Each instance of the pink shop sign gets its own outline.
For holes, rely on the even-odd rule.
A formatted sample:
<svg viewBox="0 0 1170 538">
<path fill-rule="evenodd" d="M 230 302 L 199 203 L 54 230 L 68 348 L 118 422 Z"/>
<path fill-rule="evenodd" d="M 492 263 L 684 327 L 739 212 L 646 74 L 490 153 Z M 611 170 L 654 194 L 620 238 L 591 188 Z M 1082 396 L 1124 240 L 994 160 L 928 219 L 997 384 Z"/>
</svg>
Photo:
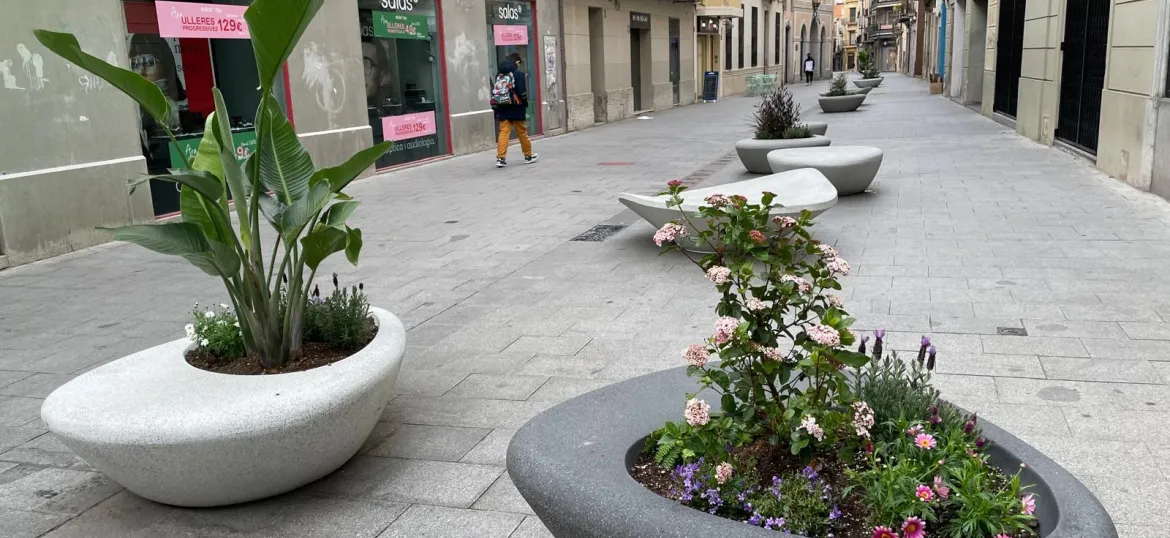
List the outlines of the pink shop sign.
<svg viewBox="0 0 1170 538">
<path fill-rule="evenodd" d="M 494 39 L 495 46 L 516 45 L 527 45 L 529 41 L 527 25 L 493 25 Z"/>
<path fill-rule="evenodd" d="M 173 38 L 243 39 L 249 39 L 250 35 L 243 15 L 248 6 L 223 5 L 164 1 L 156 1 L 155 5 L 160 37 Z"/>
<path fill-rule="evenodd" d="M 397 141 L 437 134 L 436 118 L 435 111 L 426 112 L 384 117 L 382 121 L 383 129 L 383 139 Z"/>
</svg>

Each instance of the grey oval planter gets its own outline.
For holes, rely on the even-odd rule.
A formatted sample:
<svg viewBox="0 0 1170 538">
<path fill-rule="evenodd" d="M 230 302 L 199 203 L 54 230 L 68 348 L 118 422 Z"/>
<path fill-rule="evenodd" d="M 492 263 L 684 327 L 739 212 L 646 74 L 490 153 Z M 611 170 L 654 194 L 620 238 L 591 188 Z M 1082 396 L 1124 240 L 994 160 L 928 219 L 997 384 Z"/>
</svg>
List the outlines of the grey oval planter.
<svg viewBox="0 0 1170 538">
<path fill-rule="evenodd" d="M 827 132 L 828 124 L 824 122 L 803 122 L 803 125 L 809 129 L 812 134 L 824 136 Z"/>
<path fill-rule="evenodd" d="M 857 90 L 853 93 L 868 95 L 874 88 L 873 85 L 868 87 L 864 87 Z"/>
<path fill-rule="evenodd" d="M 686 376 L 684 368 L 675 368 L 611 385 L 563 403 L 535 417 L 515 434 L 507 451 L 507 469 L 518 490 L 555 537 L 568 538 L 725 537 L 793 538 L 793 535 L 763 529 L 689 508 L 660 496 L 635 481 L 627 472 L 641 451 L 645 436 L 668 420 L 681 420 L 686 392 L 695 390 L 695 380 Z M 1014 470 L 1026 462 L 1020 476 L 1036 495 L 1041 538 L 1117 538 L 1116 528 L 1100 503 L 1079 481 L 1037 450 L 987 421 L 980 421 L 985 435 L 993 444 L 989 451 L 991 462 L 999 468 Z M 708 401 L 718 400 L 711 394 L 705 395 Z"/>
<path fill-rule="evenodd" d="M 807 138 L 795 139 L 778 139 L 764 140 L 752 138 L 738 141 L 735 146 L 738 155 L 742 163 L 749 172 L 759 174 L 769 174 L 773 173 L 767 159 L 768 152 L 780 149 L 827 146 L 831 145 L 831 139 L 818 135 Z"/>
<path fill-rule="evenodd" d="M 836 189 L 838 196 L 847 196 L 861 193 L 867 190 L 879 171 L 884 155 L 881 149 L 869 146 L 834 146 L 818 148 L 797 148 L 769 153 L 768 159 L 773 172 L 778 173 L 807 168 L 811 168 L 821 172 Z"/>
<path fill-rule="evenodd" d="M 871 88 L 876 87 L 880 85 L 884 79 L 884 77 L 876 77 L 878 78 L 866 79 L 862 79 L 854 80 L 853 82 L 857 87 L 862 88 Z"/>
<path fill-rule="evenodd" d="M 819 97 L 818 102 L 823 112 L 828 113 L 836 113 L 854 111 L 859 108 L 866 98 L 866 94 L 851 94 L 851 95 L 831 97 L 829 96 Z"/>
</svg>

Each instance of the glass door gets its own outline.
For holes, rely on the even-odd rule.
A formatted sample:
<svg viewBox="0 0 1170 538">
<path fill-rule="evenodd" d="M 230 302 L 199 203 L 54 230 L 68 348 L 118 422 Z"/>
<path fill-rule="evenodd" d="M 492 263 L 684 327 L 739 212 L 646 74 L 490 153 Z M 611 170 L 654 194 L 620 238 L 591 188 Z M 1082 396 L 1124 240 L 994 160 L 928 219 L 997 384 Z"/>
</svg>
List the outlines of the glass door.
<svg viewBox="0 0 1170 538">
<path fill-rule="evenodd" d="M 518 76 L 526 77 L 528 96 L 526 120 L 529 135 L 541 134 L 542 128 L 538 120 L 539 92 L 539 71 L 536 67 L 533 46 L 529 38 L 533 33 L 533 20 L 531 4 L 526 2 L 487 2 L 489 31 L 488 35 L 492 42 L 491 72 L 488 80 L 493 80 L 498 71 L 499 65 L 506 60 L 511 60 L 514 53 L 521 59 Z M 514 131 L 511 136 L 514 140 L 517 136 Z"/>
</svg>

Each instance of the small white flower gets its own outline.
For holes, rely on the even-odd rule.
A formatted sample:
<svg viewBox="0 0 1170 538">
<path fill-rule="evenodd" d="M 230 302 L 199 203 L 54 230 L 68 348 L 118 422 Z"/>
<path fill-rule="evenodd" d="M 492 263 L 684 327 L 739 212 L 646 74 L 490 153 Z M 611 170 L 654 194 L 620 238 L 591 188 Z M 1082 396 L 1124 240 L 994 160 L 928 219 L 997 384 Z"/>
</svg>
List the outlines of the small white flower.
<svg viewBox="0 0 1170 538">
<path fill-rule="evenodd" d="M 184 328 L 186 333 L 187 337 L 193 339 L 195 335 L 195 329 L 193 324 L 186 324 Z"/>
<path fill-rule="evenodd" d="M 237 320 L 234 324 L 234 326 L 238 328 L 240 327 L 240 324 Z"/>
<path fill-rule="evenodd" d="M 207 318 L 212 318 L 216 317 L 216 313 L 213 311 L 209 310 L 203 315 Z"/>
<path fill-rule="evenodd" d="M 222 309 L 226 309 L 225 310 L 230 308 L 229 305 L 222 303 L 220 303 L 219 305 Z"/>
<path fill-rule="evenodd" d="M 203 347 L 206 347 L 209 343 L 210 342 L 206 339 L 202 339 L 199 345 Z"/>
</svg>

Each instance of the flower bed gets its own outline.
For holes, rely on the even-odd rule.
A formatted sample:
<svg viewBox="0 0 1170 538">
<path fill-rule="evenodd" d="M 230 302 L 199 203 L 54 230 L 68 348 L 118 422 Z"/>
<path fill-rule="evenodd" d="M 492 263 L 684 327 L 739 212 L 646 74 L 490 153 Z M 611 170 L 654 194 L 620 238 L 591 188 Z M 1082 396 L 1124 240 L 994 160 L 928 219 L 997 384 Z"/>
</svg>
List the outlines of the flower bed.
<svg viewBox="0 0 1170 538">
<path fill-rule="evenodd" d="M 769 218 L 770 194 L 758 206 L 740 198 L 711 196 L 699 211 L 706 227 L 668 225 L 657 239 L 672 251 L 689 241 L 706 243 L 714 253 L 698 258 L 683 252 L 700 267 L 721 296 L 712 336 L 704 344 L 693 344 L 681 353 L 698 385 L 674 413 L 683 420 L 668 422 L 627 453 L 627 467 L 634 478 L 662 496 L 757 532 L 771 530 L 811 537 L 866 538 L 922 538 L 926 536 L 1009 538 L 1052 536 L 1062 517 L 1045 516 L 1054 526 L 1043 528 L 1036 506 L 1059 513 L 1061 504 L 1047 483 L 1028 471 L 1022 460 L 996 454 L 978 419 L 940 400 L 929 383 L 937 352 L 924 336 L 917 357 L 907 362 L 884 352 L 884 332 L 876 331 L 872 342 L 855 334 L 841 300 L 828 292 L 841 289 L 837 279 L 850 271 L 835 249 L 811 238 L 811 216 Z M 549 499 L 520 462 L 541 457 L 520 448 L 533 442 L 519 433 L 509 453 L 509 468 L 520 490 L 543 518 Z M 1111 522 L 1084 488 L 1059 484 L 1091 521 L 1071 524 L 1072 529 L 1092 530 L 1075 536 L 1115 536 Z M 571 514 L 551 516 L 553 533 L 579 535 Z M 605 452 L 613 443 L 589 437 L 590 452 Z M 608 489 L 594 480 L 579 486 L 586 491 Z M 674 184 L 669 191 L 677 206 L 683 187 Z M 1027 455 L 1045 467 L 1052 463 L 1033 451 Z M 704 524 L 726 535 L 731 526 Z M 647 512 L 663 509 L 639 498 Z M 692 237 L 684 234 L 687 229 L 703 229 Z M 1065 478 L 1047 470 L 1057 483 Z M 580 501 L 593 507 L 596 497 Z"/>
</svg>

